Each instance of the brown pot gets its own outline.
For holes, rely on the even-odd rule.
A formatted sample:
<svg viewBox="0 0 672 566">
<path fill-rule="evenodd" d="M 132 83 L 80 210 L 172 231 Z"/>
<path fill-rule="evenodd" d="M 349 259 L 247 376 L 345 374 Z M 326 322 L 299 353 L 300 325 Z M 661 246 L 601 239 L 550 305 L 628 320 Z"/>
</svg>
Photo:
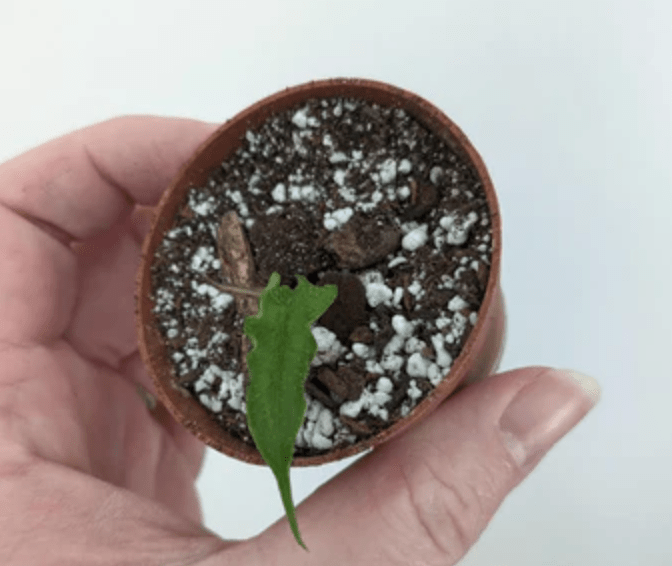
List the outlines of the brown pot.
<svg viewBox="0 0 672 566">
<path fill-rule="evenodd" d="M 213 170 L 238 148 L 247 130 L 259 126 L 270 116 L 312 98 L 339 97 L 354 97 L 387 106 L 399 107 L 444 139 L 455 152 L 472 162 L 483 186 L 489 208 L 492 227 L 492 254 L 489 278 L 476 324 L 448 374 L 428 396 L 418 404 L 408 416 L 397 421 L 374 437 L 312 457 L 296 457 L 291 464 L 295 466 L 319 465 L 354 455 L 394 437 L 430 413 L 459 386 L 483 378 L 496 370 L 503 350 L 506 317 L 500 283 L 501 241 L 501 223 L 498 203 L 492 182 L 481 158 L 462 131 L 438 109 L 415 94 L 383 83 L 359 79 L 332 79 L 313 82 L 287 89 L 261 100 L 222 125 L 195 153 L 178 174 L 164 194 L 157 207 L 151 230 L 144 243 L 142 264 L 139 272 L 137 321 L 140 353 L 154 383 L 158 396 L 176 420 L 212 448 L 243 461 L 256 464 L 265 464 L 258 451 L 232 436 L 215 422 L 198 400 L 183 393 L 173 385 L 171 364 L 167 357 L 163 340 L 155 322 L 151 295 L 150 268 L 155 252 L 183 202 L 189 187 L 203 185 Z"/>
</svg>

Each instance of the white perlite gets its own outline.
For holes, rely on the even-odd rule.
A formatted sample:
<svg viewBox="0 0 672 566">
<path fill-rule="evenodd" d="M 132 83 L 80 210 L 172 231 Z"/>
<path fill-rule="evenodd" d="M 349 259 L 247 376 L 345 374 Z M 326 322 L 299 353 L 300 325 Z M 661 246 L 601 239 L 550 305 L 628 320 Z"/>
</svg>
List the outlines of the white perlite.
<svg viewBox="0 0 672 566">
<path fill-rule="evenodd" d="M 224 370 L 215 364 L 210 364 L 206 370 L 200 375 L 194 385 L 195 392 L 199 394 L 199 400 L 214 412 L 221 412 L 224 400 L 233 409 L 244 411 L 243 392 L 243 374 L 230 371 Z M 211 388 L 216 378 L 221 378 L 221 384 L 218 392 L 206 391 Z"/>
<path fill-rule="evenodd" d="M 218 366 L 212 363 L 201 375 L 194 384 L 194 389 L 197 393 L 209 388 L 213 384 L 216 377 L 221 377 L 228 380 L 230 372 L 226 372 Z"/>
<path fill-rule="evenodd" d="M 402 315 L 394 315 L 391 320 L 392 327 L 398 335 L 400 335 L 405 338 L 410 337 L 413 333 L 414 329 L 414 325 L 410 322 Z"/>
<path fill-rule="evenodd" d="M 182 228 L 174 228 L 166 233 L 166 240 L 164 240 L 163 245 L 167 247 L 171 245 L 170 239 L 177 239 L 183 234 L 188 237 L 191 237 L 192 233 L 192 230 L 190 226 L 186 226 Z"/>
<path fill-rule="evenodd" d="M 282 183 L 278 183 L 271 193 L 272 198 L 278 203 L 282 203 L 286 201 L 286 186 Z"/>
<path fill-rule="evenodd" d="M 378 379 L 376 387 L 378 391 L 385 393 L 390 393 L 394 390 L 394 385 L 392 381 L 388 378 L 383 376 Z"/>
<path fill-rule="evenodd" d="M 175 298 L 172 292 L 165 288 L 159 288 L 156 293 L 156 305 L 155 310 L 158 312 L 165 310 L 166 311 L 170 310 L 173 306 Z"/>
<path fill-rule="evenodd" d="M 447 369 L 443 371 L 441 369 L 437 364 L 431 363 L 427 370 L 427 376 L 431 384 L 436 387 L 440 382 L 445 374 L 448 370 Z"/>
<path fill-rule="evenodd" d="M 394 293 L 392 301 L 395 307 L 399 307 L 403 298 L 404 294 L 404 289 L 401 287 L 396 287 L 394 291 Z"/>
<path fill-rule="evenodd" d="M 379 271 L 369 271 L 359 276 L 365 288 L 367 302 L 372 309 L 382 303 L 390 306 L 394 293 L 384 282 L 384 279 L 382 275 Z"/>
<path fill-rule="evenodd" d="M 250 151 L 254 152 L 256 146 L 258 142 L 258 139 L 254 132 L 247 130 L 245 134 L 245 137 L 249 144 Z"/>
<path fill-rule="evenodd" d="M 382 184 L 388 184 L 392 182 L 396 179 L 397 169 L 396 163 L 394 159 L 387 159 L 380 165 L 379 170 L 380 180 Z"/>
<path fill-rule="evenodd" d="M 447 232 L 446 237 L 446 242 L 451 245 L 462 245 L 467 241 L 471 227 L 478 221 L 478 217 L 477 213 L 472 211 L 465 217 L 461 217 L 454 213 L 442 217 L 439 222 L 440 226 Z"/>
<path fill-rule="evenodd" d="M 453 333 L 457 338 L 463 333 L 466 328 L 467 318 L 459 312 L 456 312 L 453 316 Z"/>
<path fill-rule="evenodd" d="M 300 447 L 310 447 L 325 450 L 331 448 L 335 441 L 346 437 L 347 430 L 337 417 L 335 417 L 330 410 L 322 405 L 319 401 L 312 399 L 306 395 L 307 408 L 305 418 L 298 432 L 295 442 L 295 446 Z"/>
<path fill-rule="evenodd" d="M 397 170 L 399 173 L 406 174 L 410 173 L 412 169 L 412 163 L 407 159 L 402 159 L 399 163 Z"/>
<path fill-rule="evenodd" d="M 404 351 L 408 354 L 412 354 L 417 352 L 421 352 L 427 345 L 425 342 L 416 337 L 412 336 L 407 339 L 404 347 Z"/>
<path fill-rule="evenodd" d="M 209 265 L 216 259 L 214 246 L 200 246 L 192 256 L 190 268 L 198 273 L 202 273 L 206 271 Z"/>
<path fill-rule="evenodd" d="M 235 300 L 233 296 L 220 290 L 213 286 L 205 283 L 198 284 L 194 281 L 192 281 L 192 288 L 198 295 L 206 295 L 210 297 L 212 306 L 214 310 L 219 312 L 224 310 L 234 303 Z"/>
<path fill-rule="evenodd" d="M 383 357 L 380 365 L 383 370 L 391 373 L 396 376 L 403 365 L 404 359 L 402 356 L 397 355 L 394 353 L 386 353 Z"/>
<path fill-rule="evenodd" d="M 347 173 L 347 171 L 342 169 L 339 169 L 334 172 L 333 177 L 334 182 L 339 186 L 343 186 L 344 184 Z"/>
<path fill-rule="evenodd" d="M 328 212 L 324 214 L 323 224 L 326 229 L 331 231 L 342 227 L 352 216 L 354 212 L 351 207 L 346 207 L 348 208 L 339 209 L 332 212 Z"/>
<path fill-rule="evenodd" d="M 315 357 L 311 362 L 311 366 L 318 366 L 324 364 L 332 364 L 348 349 L 340 343 L 336 335 L 325 327 L 315 325 L 310 329 L 317 344 L 317 353 Z"/>
<path fill-rule="evenodd" d="M 422 298 L 424 296 L 425 292 L 421 284 L 418 280 L 414 280 L 408 288 L 408 291 L 418 299 Z"/>
<path fill-rule="evenodd" d="M 199 395 L 199 399 L 201 403 L 212 411 L 216 413 L 220 413 L 223 407 L 223 402 L 219 399 L 213 397 L 204 393 Z"/>
<path fill-rule="evenodd" d="M 383 420 L 388 420 L 388 410 L 383 408 L 384 404 L 390 401 L 392 396 L 388 393 L 379 389 L 372 393 L 370 385 L 363 390 L 359 399 L 352 401 L 348 401 L 342 404 L 340 408 L 340 414 L 352 418 L 357 418 L 362 410 L 367 410 L 373 416 L 379 417 Z"/>
<path fill-rule="evenodd" d="M 382 375 L 384 372 L 381 365 L 373 359 L 370 359 L 365 361 L 365 367 L 366 371 L 370 373 Z"/>
<path fill-rule="evenodd" d="M 351 187 L 346 187 L 344 186 L 339 188 L 339 195 L 345 200 L 349 202 L 354 203 L 357 201 L 357 197 L 355 189 Z"/>
<path fill-rule="evenodd" d="M 397 191 L 397 196 L 399 200 L 404 200 L 410 197 L 411 193 L 410 187 L 406 186 L 401 186 Z"/>
<path fill-rule="evenodd" d="M 383 352 L 385 356 L 387 356 L 398 353 L 402 348 L 404 346 L 405 338 L 399 334 L 395 334 L 384 348 Z"/>
<path fill-rule="evenodd" d="M 346 162 L 348 161 L 348 157 L 345 153 L 338 151 L 340 152 L 335 152 L 330 155 L 329 159 L 330 163 L 334 164 Z M 343 183 L 338 183 L 341 184 Z"/>
<path fill-rule="evenodd" d="M 356 342 L 352 344 L 352 350 L 358 357 L 363 358 L 370 358 L 375 354 L 375 350 L 371 347 L 365 344 Z"/>
<path fill-rule="evenodd" d="M 422 396 L 422 391 L 417 387 L 417 383 L 415 379 L 411 379 L 409 382 L 409 386 L 407 392 L 407 394 L 414 402 Z"/>
<path fill-rule="evenodd" d="M 290 199 L 296 201 L 317 202 L 320 197 L 320 193 L 318 189 L 311 185 L 300 186 L 296 185 L 290 185 L 289 189 L 289 193 Z"/>
<path fill-rule="evenodd" d="M 308 124 L 307 110 L 308 109 L 304 108 L 297 111 L 292 118 L 292 123 L 299 128 L 302 129 L 306 128 Z"/>
<path fill-rule="evenodd" d="M 408 359 L 406 369 L 407 374 L 412 377 L 418 377 L 427 378 L 427 371 L 430 364 L 430 361 L 425 358 L 419 353 L 415 352 Z"/>
<path fill-rule="evenodd" d="M 437 185 L 441 180 L 443 176 L 443 170 L 440 166 L 435 166 L 431 168 L 430 173 L 430 181 L 435 185 Z"/>
<path fill-rule="evenodd" d="M 468 303 L 458 295 L 454 296 L 448 303 L 448 309 L 452 311 L 459 311 L 468 307 Z"/>
<path fill-rule="evenodd" d="M 451 367 L 452 363 L 452 358 L 449 353 L 445 350 L 444 345 L 444 338 L 443 334 L 439 333 L 432 336 L 431 339 L 436 355 L 436 363 L 441 367 L 447 369 Z"/>
<path fill-rule="evenodd" d="M 202 201 L 198 203 L 190 202 L 190 208 L 197 214 L 203 216 L 207 216 L 215 210 L 216 206 L 216 202 L 214 197 L 210 197 L 206 200 Z"/>
<path fill-rule="evenodd" d="M 428 228 L 427 224 L 423 224 L 423 225 L 407 233 L 403 238 L 401 244 L 405 250 L 413 252 L 425 245 L 428 239 Z"/>
</svg>

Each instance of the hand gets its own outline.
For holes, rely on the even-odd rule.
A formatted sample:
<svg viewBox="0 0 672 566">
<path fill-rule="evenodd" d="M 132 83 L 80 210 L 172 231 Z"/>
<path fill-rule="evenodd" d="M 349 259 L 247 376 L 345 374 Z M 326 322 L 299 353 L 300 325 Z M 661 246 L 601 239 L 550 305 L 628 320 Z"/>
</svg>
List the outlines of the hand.
<svg viewBox="0 0 672 566">
<path fill-rule="evenodd" d="M 314 493 L 298 508 L 297 517 L 309 554 L 297 546 L 284 518 L 260 535 L 247 541 L 224 541 L 201 526 L 200 507 L 193 483 L 202 464 L 203 446 L 170 417 L 161 405 L 150 411 L 137 390 L 153 390 L 138 355 L 134 322 L 134 287 L 142 237 L 148 228 L 144 208 L 155 204 L 177 170 L 216 126 L 193 121 L 129 116 L 89 127 L 48 143 L 0 166 L 0 507 L 0 563 L 6 566 L 145 565 L 361 565 L 455 564 L 478 537 L 504 498 L 536 465 L 549 448 L 586 414 L 600 393 L 594 380 L 572 380 L 570 373 L 539 367 L 507 372 L 461 390 L 415 428 L 364 457 Z"/>
</svg>

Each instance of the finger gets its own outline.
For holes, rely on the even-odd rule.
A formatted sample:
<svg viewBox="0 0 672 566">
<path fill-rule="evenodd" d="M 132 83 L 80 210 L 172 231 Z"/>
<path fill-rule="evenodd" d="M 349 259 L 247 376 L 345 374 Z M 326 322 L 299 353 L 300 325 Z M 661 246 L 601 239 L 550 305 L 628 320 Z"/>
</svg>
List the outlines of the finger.
<svg viewBox="0 0 672 566">
<path fill-rule="evenodd" d="M 115 119 L 68 135 L 39 147 L 0 166 L 0 240 L 4 243 L 0 252 L 0 310 L 3 314 L 3 323 L 0 327 L 0 342 L 23 343 L 33 341 L 48 341 L 62 334 L 67 327 L 74 312 L 78 279 L 76 262 L 67 244 L 73 238 L 103 238 L 110 227 L 131 211 L 133 199 L 146 204 L 156 202 L 170 179 L 202 140 L 213 130 L 216 126 L 190 120 L 134 117 Z M 132 216 L 133 234 L 137 239 L 147 228 L 147 209 Z M 128 344 L 103 344 L 103 359 L 128 354 Z M 131 284 L 136 274 L 128 271 Z M 122 250 L 128 257 L 129 245 Z M 121 336 L 118 331 L 107 335 Z M 135 336 L 132 328 L 129 337 Z"/>
<path fill-rule="evenodd" d="M 30 219 L 34 219 L 41 228 L 50 227 L 52 232 L 76 239 L 86 239 L 108 229 L 124 215 L 130 213 L 134 203 L 154 205 L 173 177 L 197 147 L 215 130 L 216 126 L 194 120 L 148 116 L 132 116 L 113 119 L 85 128 L 51 141 L 11 160 L 0 167 L 0 203 Z"/>
<path fill-rule="evenodd" d="M 151 228 L 152 219 L 155 212 L 155 207 L 139 205 L 135 207 L 131 219 L 132 233 L 137 242 L 141 244 Z"/>
<path fill-rule="evenodd" d="M 536 465 L 547 451 L 588 412 L 600 394 L 595 380 L 586 377 L 576 382 L 568 372 L 536 367 L 512 371 L 475 384 L 448 400 L 428 418 L 404 435 L 375 450 L 314 493 L 297 510 L 298 523 L 310 554 L 296 546 L 285 519 L 281 520 L 255 541 L 270 556 L 282 556 L 285 563 L 300 564 L 331 563 L 370 566 L 396 564 L 455 564 L 477 539 L 505 497 Z"/>
<path fill-rule="evenodd" d="M 74 247 L 78 262 L 78 293 L 77 304 L 72 313 L 70 323 L 64 335 L 78 352 L 89 359 L 118 369 L 122 360 L 137 350 L 134 310 L 135 278 L 140 261 L 141 252 L 140 245 L 131 234 L 128 219 L 121 224 L 102 234 Z"/>
<path fill-rule="evenodd" d="M 35 341 L 49 341 L 64 332 L 76 302 L 76 261 L 69 249 L 32 224 L 27 220 L 0 206 L 0 295 L 0 311 L 2 318 L 0 325 L 0 343 L 19 344 Z"/>
</svg>

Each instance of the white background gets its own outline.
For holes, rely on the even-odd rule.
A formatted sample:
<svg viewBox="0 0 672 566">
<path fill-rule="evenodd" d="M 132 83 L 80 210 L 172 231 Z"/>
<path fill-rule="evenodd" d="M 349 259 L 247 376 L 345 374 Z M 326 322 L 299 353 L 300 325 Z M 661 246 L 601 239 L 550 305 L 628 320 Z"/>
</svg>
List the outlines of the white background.
<svg viewBox="0 0 672 566">
<path fill-rule="evenodd" d="M 565 438 L 506 502 L 462 565 L 571 566 L 663 565 L 672 563 L 672 376 L 668 357 L 672 346 L 672 220 L 672 4 L 666 0 L 568 0 L 550 3 L 537 0 L 403 1 L 184 1 L 141 2 L 137 0 L 33 2 L 3 0 L 0 6 L 0 161 L 72 129 L 119 114 L 148 113 L 223 121 L 256 100 L 282 88 L 316 78 L 355 76 L 386 81 L 416 92 L 438 105 L 462 127 L 484 158 L 494 180 L 502 210 L 504 237 L 502 281 L 508 308 L 508 343 L 501 369 L 537 364 L 575 368 L 597 377 L 604 389 L 601 405 Z M 207 526 L 228 539 L 257 534 L 283 514 L 271 472 L 210 452 L 199 485 Z M 317 468 L 293 470 L 294 497 L 302 499 L 352 461 Z"/>
</svg>

